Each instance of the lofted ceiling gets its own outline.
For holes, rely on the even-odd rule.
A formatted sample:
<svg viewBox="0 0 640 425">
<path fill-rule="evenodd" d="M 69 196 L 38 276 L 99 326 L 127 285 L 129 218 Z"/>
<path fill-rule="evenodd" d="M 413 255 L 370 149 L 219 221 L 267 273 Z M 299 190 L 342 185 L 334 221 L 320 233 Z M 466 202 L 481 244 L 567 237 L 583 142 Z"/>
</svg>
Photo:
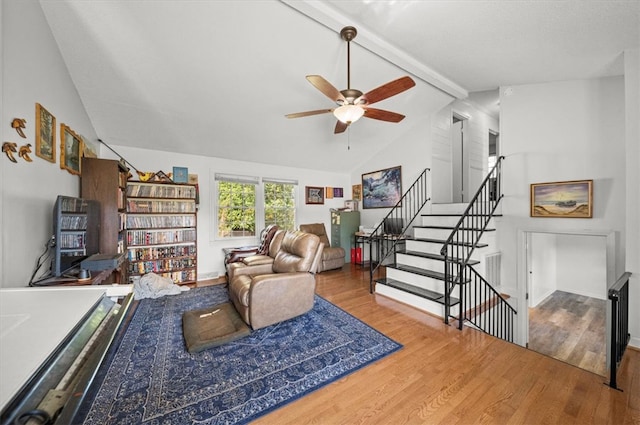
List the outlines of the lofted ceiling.
<svg viewBox="0 0 640 425">
<path fill-rule="evenodd" d="M 424 129 L 430 114 L 452 99 L 467 97 L 489 108 L 496 108 L 498 86 L 621 75 L 623 71 L 622 51 L 639 46 L 639 1 L 435 1 L 165 0 L 161 1 L 125 0 L 40 0 L 43 11 L 98 136 L 109 144 L 333 171 L 349 171 L 395 140 L 415 136 L 414 128 Z M 320 74 L 340 90 L 347 87 L 346 43 L 338 36 L 341 28 L 353 24 L 359 32 L 351 47 L 351 87 L 367 91 L 407 74 L 417 81 L 416 87 L 375 105 L 408 116 L 397 124 L 362 118 L 344 133 L 334 136 L 335 119 L 329 114 L 286 120 L 286 113 L 328 108 L 336 106 L 305 79 L 308 74 Z"/>
</svg>

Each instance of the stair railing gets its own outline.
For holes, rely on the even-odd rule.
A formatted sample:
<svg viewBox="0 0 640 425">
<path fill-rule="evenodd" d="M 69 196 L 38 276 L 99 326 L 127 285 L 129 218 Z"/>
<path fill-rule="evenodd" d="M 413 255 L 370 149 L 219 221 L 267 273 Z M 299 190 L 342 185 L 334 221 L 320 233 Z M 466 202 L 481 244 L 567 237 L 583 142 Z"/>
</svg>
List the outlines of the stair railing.
<svg viewBox="0 0 640 425">
<path fill-rule="evenodd" d="M 457 286 L 466 284 L 469 279 L 466 269 L 471 267 L 468 263 L 477 243 L 486 229 L 502 197 L 501 170 L 504 157 L 500 156 L 495 165 L 487 175 L 443 246 L 440 253 L 444 257 L 445 313 L 445 323 L 449 324 L 449 317 L 451 317 L 451 294 Z M 463 319 L 464 291 L 460 289 L 459 329 L 462 329 Z"/>
<path fill-rule="evenodd" d="M 396 253 L 399 245 L 404 243 L 407 231 L 424 206 L 429 201 L 428 192 L 428 173 L 431 169 L 427 168 L 421 173 L 397 203 L 384 218 L 367 239 L 369 240 L 369 275 L 370 293 L 374 292 L 373 277 L 378 268 L 383 264 L 384 260 L 392 254 Z M 400 225 L 401 229 L 392 235 L 385 234 L 384 222 L 393 222 Z"/>
<path fill-rule="evenodd" d="M 625 272 L 608 291 L 608 298 L 611 302 L 611 317 L 610 340 L 610 379 L 609 386 L 617 390 L 617 368 L 622 359 L 630 338 L 628 323 L 629 317 L 629 282 L 630 272 Z"/>
<path fill-rule="evenodd" d="M 516 311 L 506 300 L 503 296 L 499 293 L 472 267 L 467 267 L 465 275 L 469 277 L 469 282 L 460 286 L 460 308 L 461 310 L 460 323 L 465 320 L 486 333 L 510 342 L 514 342 L 515 330 L 514 328 Z"/>
</svg>

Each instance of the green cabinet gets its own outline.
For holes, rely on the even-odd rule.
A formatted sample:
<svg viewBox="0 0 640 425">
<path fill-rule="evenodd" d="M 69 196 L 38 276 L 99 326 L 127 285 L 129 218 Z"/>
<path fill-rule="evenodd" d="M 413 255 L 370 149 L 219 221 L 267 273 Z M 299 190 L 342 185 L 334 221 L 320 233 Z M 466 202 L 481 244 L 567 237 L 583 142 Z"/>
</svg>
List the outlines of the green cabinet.
<svg viewBox="0 0 640 425">
<path fill-rule="evenodd" d="M 352 242 L 354 239 L 354 234 L 359 230 L 360 220 L 360 211 L 347 211 L 331 210 L 331 246 L 335 247 L 340 246 L 345 250 L 345 262 L 349 264 Z"/>
</svg>

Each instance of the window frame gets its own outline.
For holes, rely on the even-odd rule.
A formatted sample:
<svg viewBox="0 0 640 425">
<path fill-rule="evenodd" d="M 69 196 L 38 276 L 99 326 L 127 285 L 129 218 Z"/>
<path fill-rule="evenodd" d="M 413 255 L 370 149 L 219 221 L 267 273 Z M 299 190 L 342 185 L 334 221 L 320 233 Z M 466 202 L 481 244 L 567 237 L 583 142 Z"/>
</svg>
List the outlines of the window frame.
<svg viewBox="0 0 640 425">
<path fill-rule="evenodd" d="M 275 183 L 290 184 L 294 186 L 294 229 L 298 226 L 297 222 L 298 218 L 297 214 L 299 207 L 299 185 L 297 180 L 280 178 L 263 178 L 255 176 L 251 176 L 220 173 L 212 173 L 211 207 L 211 219 L 212 225 L 210 229 L 210 240 L 215 242 L 226 241 L 233 241 L 254 240 L 259 237 L 260 231 L 265 228 L 265 183 Z M 219 222 L 219 181 L 225 181 L 241 183 L 254 184 L 256 192 L 254 208 L 255 214 L 255 235 L 251 236 L 231 236 L 227 237 L 219 236 L 218 232 Z"/>
</svg>

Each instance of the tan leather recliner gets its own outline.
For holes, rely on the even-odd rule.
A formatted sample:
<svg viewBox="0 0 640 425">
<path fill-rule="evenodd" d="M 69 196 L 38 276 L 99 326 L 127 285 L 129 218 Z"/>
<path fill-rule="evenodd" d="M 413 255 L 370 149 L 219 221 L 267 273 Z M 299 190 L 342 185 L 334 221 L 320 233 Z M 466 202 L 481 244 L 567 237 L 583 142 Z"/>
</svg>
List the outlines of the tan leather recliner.
<svg viewBox="0 0 640 425">
<path fill-rule="evenodd" d="M 237 262 L 227 264 L 227 268 L 226 270 L 229 284 L 237 274 L 248 274 L 255 275 L 272 273 L 272 266 L 276 256 L 280 248 L 285 232 L 284 230 L 278 230 L 271 239 L 269 248 L 266 254 L 257 254 L 248 256 Z"/>
<path fill-rule="evenodd" d="M 230 298 L 243 320 L 255 330 L 261 328 L 302 315 L 307 312 L 313 307 L 315 291 L 315 273 L 322 254 L 323 246 L 318 236 L 298 231 L 294 232 L 285 231 L 282 242 L 268 273 L 256 274 L 236 274 L 231 280 L 229 286 L 229 294 Z"/>
<path fill-rule="evenodd" d="M 311 224 L 301 224 L 299 227 L 301 231 L 319 236 L 320 240 L 324 245 L 323 253 L 320 265 L 319 264 L 318 272 L 319 272 L 341 268 L 345 263 L 345 249 L 339 246 L 332 247 L 327 236 L 325 226 L 323 223 L 315 223 Z"/>
</svg>

